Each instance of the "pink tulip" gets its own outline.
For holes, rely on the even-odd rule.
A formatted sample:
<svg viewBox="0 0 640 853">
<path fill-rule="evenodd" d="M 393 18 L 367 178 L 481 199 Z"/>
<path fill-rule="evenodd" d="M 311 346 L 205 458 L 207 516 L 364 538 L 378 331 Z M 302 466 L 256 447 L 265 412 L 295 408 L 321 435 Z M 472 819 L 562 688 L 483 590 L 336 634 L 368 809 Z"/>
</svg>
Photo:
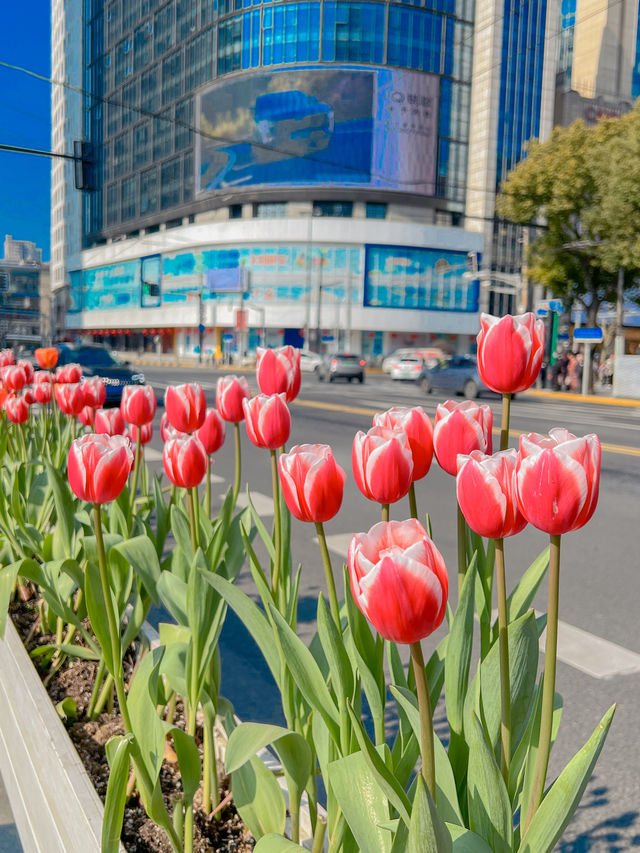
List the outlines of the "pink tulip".
<svg viewBox="0 0 640 853">
<path fill-rule="evenodd" d="M 588 522 L 596 508 L 599 491 L 601 447 L 598 437 L 594 434 L 579 438 L 562 428 L 554 428 L 545 436 L 534 433 L 520 437 L 520 453 L 516 469 L 517 498 L 520 509 L 527 520 L 535 527 L 551 535 L 560 535 L 580 528 Z"/>
<path fill-rule="evenodd" d="M 71 363 L 57 368 L 55 375 L 55 382 L 58 384 L 75 384 L 80 382 L 82 378 L 82 369 L 79 364 Z"/>
<path fill-rule="evenodd" d="M 294 517 L 303 522 L 323 523 L 334 517 L 340 509 L 346 475 L 344 471 L 335 461 L 331 448 L 326 445 L 306 445 L 295 446 L 288 452 L 279 457 L 279 467 L 281 488 L 287 506 Z"/>
<path fill-rule="evenodd" d="M 23 388 L 22 396 L 28 406 L 30 406 L 36 403 L 36 399 L 33 388 L 31 386 Z"/>
<path fill-rule="evenodd" d="M 68 458 L 68 478 L 72 490 L 80 499 L 91 503 L 102 504 L 115 500 L 123 490 L 129 475 L 133 459 L 133 455 L 129 440 L 121 436 L 98 435 L 91 433 L 74 440 L 71 445 Z"/>
<path fill-rule="evenodd" d="M 132 423 L 129 428 L 129 434 L 132 444 L 137 446 L 138 431 L 140 431 L 140 444 L 145 445 L 151 441 L 153 434 L 153 423 L 149 422 L 139 427 Z"/>
<path fill-rule="evenodd" d="M 26 384 L 32 384 L 34 380 L 35 370 L 31 362 L 26 360 L 19 360 L 16 366 L 21 367 L 24 371 L 26 378 Z"/>
<path fill-rule="evenodd" d="M 262 393 L 268 396 L 284 393 L 288 404 L 299 394 L 301 381 L 300 360 L 300 350 L 288 345 L 274 349 L 257 348 L 257 359 L 256 374 L 259 387 Z"/>
<path fill-rule="evenodd" d="M 85 405 L 78 415 L 78 420 L 85 426 L 89 427 L 93 427 L 95 411 L 90 405 Z"/>
<path fill-rule="evenodd" d="M 12 394 L 5 399 L 4 407 L 7 414 L 7 417 L 10 422 L 20 424 L 26 422 L 29 416 L 29 408 L 23 397 Z"/>
<path fill-rule="evenodd" d="M 401 430 L 375 426 L 366 433 L 359 431 L 355 436 L 352 447 L 352 466 L 356 484 L 365 497 L 383 504 L 395 503 L 408 493 L 412 480 L 413 462 L 408 436 Z"/>
<path fill-rule="evenodd" d="M 85 405 L 95 409 L 103 407 L 106 399 L 106 388 L 103 381 L 99 376 L 83 379 L 82 384 L 85 396 Z"/>
<path fill-rule="evenodd" d="M 9 349 L 4 349 L 0 351 L 0 368 L 7 366 L 14 365 L 15 361 L 13 350 Z"/>
<path fill-rule="evenodd" d="M 53 377 L 51 373 L 45 370 L 35 372 L 33 383 L 34 385 L 45 384 L 53 385 Z"/>
<path fill-rule="evenodd" d="M 423 478 L 428 473 L 433 457 L 433 430 L 430 419 L 421 407 L 408 408 L 394 407 L 383 413 L 374 415 L 373 426 L 380 426 L 388 429 L 399 428 L 407 434 L 412 455 L 413 463 L 412 481 L 414 482 Z"/>
<path fill-rule="evenodd" d="M 202 426 L 206 412 L 206 400 L 204 392 L 200 385 L 195 383 L 176 386 L 168 386 L 165 393 L 165 409 L 169 423 L 176 429 L 183 433 L 193 433 Z"/>
<path fill-rule="evenodd" d="M 54 391 L 56 401 L 63 414 L 70 416 L 77 416 L 84 406 L 84 399 L 85 401 L 84 391 L 80 383 L 70 383 L 66 384 L 56 384 Z"/>
<path fill-rule="evenodd" d="M 506 315 L 501 318 L 482 313 L 481 318 L 481 330 L 477 337 L 477 361 L 478 371 L 484 384 L 493 391 L 512 394 L 526 390 L 533 385 L 540 371 L 544 350 L 544 324 L 531 313 L 520 315 Z"/>
<path fill-rule="evenodd" d="M 206 472 L 207 458 L 204 448 L 195 435 L 186 435 L 183 437 L 171 438 L 164 444 L 163 453 L 164 469 L 170 481 L 176 486 L 183 488 L 192 488 L 200 484 Z"/>
<path fill-rule="evenodd" d="M 208 408 L 206 412 L 204 421 L 201 427 L 197 431 L 197 436 L 205 448 L 207 455 L 211 455 L 221 448 L 225 440 L 225 422 L 220 416 L 215 408 Z"/>
<path fill-rule="evenodd" d="M 227 422 L 238 423 L 244 419 L 243 399 L 252 397 L 246 378 L 233 375 L 219 378 L 217 383 L 216 400 L 216 408 L 221 417 Z"/>
<path fill-rule="evenodd" d="M 160 436 L 162 443 L 166 442 L 169 438 L 184 437 L 186 434 L 174 428 L 168 420 L 166 410 L 162 415 L 160 423 Z"/>
<path fill-rule="evenodd" d="M 493 416 L 491 408 L 487 405 L 480 405 L 468 399 L 460 403 L 450 400 L 437 407 L 436 412 L 433 439 L 436 458 L 441 468 L 454 477 L 457 472 L 457 458 L 459 454 L 468 455 L 474 450 L 490 454 L 492 449 L 492 436 Z"/>
<path fill-rule="evenodd" d="M 152 421 L 156 413 L 157 403 L 155 392 L 152 386 L 148 385 L 135 386 L 131 385 L 127 385 L 123 390 L 120 408 L 124 419 L 128 423 L 141 426 Z"/>
<path fill-rule="evenodd" d="M 439 627 L 445 614 L 448 595 L 448 574 L 443 558 L 419 521 L 411 519 L 403 522 L 394 521 L 377 523 L 368 533 L 357 533 L 350 542 L 347 559 L 352 593 L 359 608 L 383 638 L 405 644 L 412 644 L 428 636 Z"/>
<path fill-rule="evenodd" d="M 34 396 L 36 401 L 42 405 L 47 404 L 51 401 L 53 394 L 53 386 L 51 382 L 39 381 L 34 386 Z"/>
<path fill-rule="evenodd" d="M 259 395 L 251 399 L 243 398 L 243 405 L 246 422 L 247 434 L 252 443 L 258 447 L 274 450 L 284 445 L 289 437 L 291 425 L 291 416 L 285 401 L 285 394 L 275 394 L 270 396 Z"/>
<path fill-rule="evenodd" d="M 7 390 L 15 392 L 20 391 L 27 383 L 27 375 L 23 364 L 16 365 L 13 365 L 2 368 L 2 381 Z"/>
<path fill-rule="evenodd" d="M 119 435 L 123 435 L 125 430 L 125 422 L 120 409 L 114 408 L 110 409 L 96 409 L 94 419 L 94 431 L 98 434 L 105 434 L 110 436 Z"/>
<path fill-rule="evenodd" d="M 517 534 L 528 524 L 517 505 L 515 474 L 517 453 L 513 448 L 490 455 L 486 455 L 477 450 L 466 456 L 458 455 L 458 471 L 456 484 L 458 503 L 469 527 L 479 535 L 487 538 L 500 539 Z"/>
</svg>

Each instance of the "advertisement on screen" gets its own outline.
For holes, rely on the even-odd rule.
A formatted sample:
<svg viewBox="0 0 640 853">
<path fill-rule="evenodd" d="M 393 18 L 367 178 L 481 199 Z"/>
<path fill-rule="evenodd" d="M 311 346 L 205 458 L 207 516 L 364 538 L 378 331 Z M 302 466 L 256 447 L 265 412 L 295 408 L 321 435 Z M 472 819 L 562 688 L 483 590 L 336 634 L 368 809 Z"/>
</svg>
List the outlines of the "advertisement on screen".
<svg viewBox="0 0 640 853">
<path fill-rule="evenodd" d="M 233 188 L 264 186 L 308 186 L 332 184 L 384 188 L 427 195 L 434 194 L 436 157 L 439 79 L 436 75 L 387 69 L 314 68 L 247 74 L 212 85 L 197 97 L 197 127 L 196 186 L 198 194 Z"/>
</svg>

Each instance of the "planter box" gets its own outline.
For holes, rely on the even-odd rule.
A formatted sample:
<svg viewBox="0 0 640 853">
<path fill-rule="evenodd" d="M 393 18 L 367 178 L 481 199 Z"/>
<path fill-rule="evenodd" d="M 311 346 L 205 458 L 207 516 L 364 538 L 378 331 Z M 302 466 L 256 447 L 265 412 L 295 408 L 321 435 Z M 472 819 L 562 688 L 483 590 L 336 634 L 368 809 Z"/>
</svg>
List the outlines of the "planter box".
<svg viewBox="0 0 640 853">
<path fill-rule="evenodd" d="M 103 815 L 103 806 L 11 620 L 7 618 L 5 639 L 0 642 L 0 769 L 24 853 L 99 853 Z"/>
</svg>

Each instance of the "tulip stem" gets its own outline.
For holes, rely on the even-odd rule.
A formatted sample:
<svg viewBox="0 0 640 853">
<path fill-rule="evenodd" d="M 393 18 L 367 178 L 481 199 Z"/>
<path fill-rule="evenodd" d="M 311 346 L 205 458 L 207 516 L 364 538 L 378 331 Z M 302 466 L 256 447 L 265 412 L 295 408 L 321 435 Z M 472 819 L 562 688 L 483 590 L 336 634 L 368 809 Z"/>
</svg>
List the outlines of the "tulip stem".
<svg viewBox="0 0 640 853">
<path fill-rule="evenodd" d="M 330 608 L 336 627 L 340 630 L 341 625 L 339 604 L 335 584 L 330 555 L 328 550 L 323 522 L 315 522 L 316 529 L 320 546 L 325 577 L 328 591 Z"/>
<path fill-rule="evenodd" d="M 545 659 L 541 718 L 538 755 L 537 755 L 531 792 L 521 836 L 525 834 L 542 800 L 548 765 L 551 743 L 556 677 L 558 622 L 560 552 L 560 535 L 552 535 L 550 537 L 550 555 Z"/>
<path fill-rule="evenodd" d="M 241 442 L 240 427 L 239 423 L 234 423 L 235 441 L 235 474 L 233 492 L 233 506 L 235 507 L 240 488 L 241 476 Z"/>
<path fill-rule="evenodd" d="M 414 482 L 411 482 L 408 495 L 410 508 L 411 517 L 418 519 L 418 515 L 416 498 L 415 491 L 415 486 Z"/>
<path fill-rule="evenodd" d="M 141 427 L 137 426 L 136 447 L 130 497 L 130 505 L 131 527 L 133 527 L 133 513 L 134 503 L 136 495 L 139 475 L 139 470 L 141 458 Z"/>
<path fill-rule="evenodd" d="M 211 460 L 211 456 L 207 453 L 206 479 L 205 502 L 205 508 L 207 516 L 210 520 L 211 516 L 211 467 L 212 469 Z"/>
<path fill-rule="evenodd" d="M 457 505 L 457 539 L 458 561 L 458 600 L 460 597 L 462 587 L 466 574 L 467 569 L 466 550 L 466 520 L 459 504 Z"/>
<path fill-rule="evenodd" d="M 383 522 L 388 522 L 389 520 L 389 504 L 387 503 L 383 503 L 382 505 L 381 503 L 382 519 Z"/>
<path fill-rule="evenodd" d="M 25 436 L 25 429 L 24 424 L 17 424 L 17 428 L 19 433 L 23 457 L 23 461 L 26 463 L 28 461 L 28 457 Z"/>
<path fill-rule="evenodd" d="M 508 449 L 510 419 L 511 393 L 502 393 L 502 418 L 500 440 L 500 451 Z"/>
<path fill-rule="evenodd" d="M 193 489 L 186 489 L 186 500 L 190 524 L 191 540 L 192 548 L 195 555 L 197 547 L 197 539 L 196 522 L 194 500 Z"/>
<path fill-rule="evenodd" d="M 435 786 L 435 765 L 432 714 L 424 660 L 421 644 L 419 640 L 410 645 L 411 658 L 415 677 L 421 727 L 421 740 L 422 774 L 431 795 L 434 800 L 436 795 Z"/>
<path fill-rule="evenodd" d="M 272 577 L 272 593 L 275 601 L 279 602 L 280 598 L 279 593 L 280 572 L 282 559 L 281 550 L 281 526 L 277 453 L 275 449 L 270 449 L 271 460 L 272 486 L 274 513 L 274 541 L 275 553 Z"/>
<path fill-rule="evenodd" d="M 508 787 L 509 780 L 511 749 L 511 719 L 508 632 L 508 623 L 505 568 L 504 557 L 504 540 L 500 538 L 495 540 L 496 574 L 498 601 L 499 646 L 501 697 L 501 743 L 502 747 L 501 760 L 501 771 L 504 780 Z"/>
</svg>

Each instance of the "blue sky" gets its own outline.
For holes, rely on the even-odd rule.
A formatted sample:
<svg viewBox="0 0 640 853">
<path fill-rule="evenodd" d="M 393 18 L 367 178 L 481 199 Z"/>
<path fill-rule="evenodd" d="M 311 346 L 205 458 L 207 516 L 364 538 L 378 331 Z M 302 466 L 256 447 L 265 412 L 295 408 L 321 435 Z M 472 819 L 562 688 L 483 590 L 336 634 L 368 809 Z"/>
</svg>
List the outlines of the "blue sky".
<svg viewBox="0 0 640 853">
<path fill-rule="evenodd" d="M 34 240 L 43 250 L 44 259 L 49 259 L 50 159 L 0 151 L 0 242 L 8 232 L 18 239 Z M 0 66 L 0 143 L 50 150 L 50 84 Z M 20 0 L 3 3 L 2 26 L 0 36 L 0 60 L 24 67 L 50 77 L 50 0 Z"/>
</svg>

